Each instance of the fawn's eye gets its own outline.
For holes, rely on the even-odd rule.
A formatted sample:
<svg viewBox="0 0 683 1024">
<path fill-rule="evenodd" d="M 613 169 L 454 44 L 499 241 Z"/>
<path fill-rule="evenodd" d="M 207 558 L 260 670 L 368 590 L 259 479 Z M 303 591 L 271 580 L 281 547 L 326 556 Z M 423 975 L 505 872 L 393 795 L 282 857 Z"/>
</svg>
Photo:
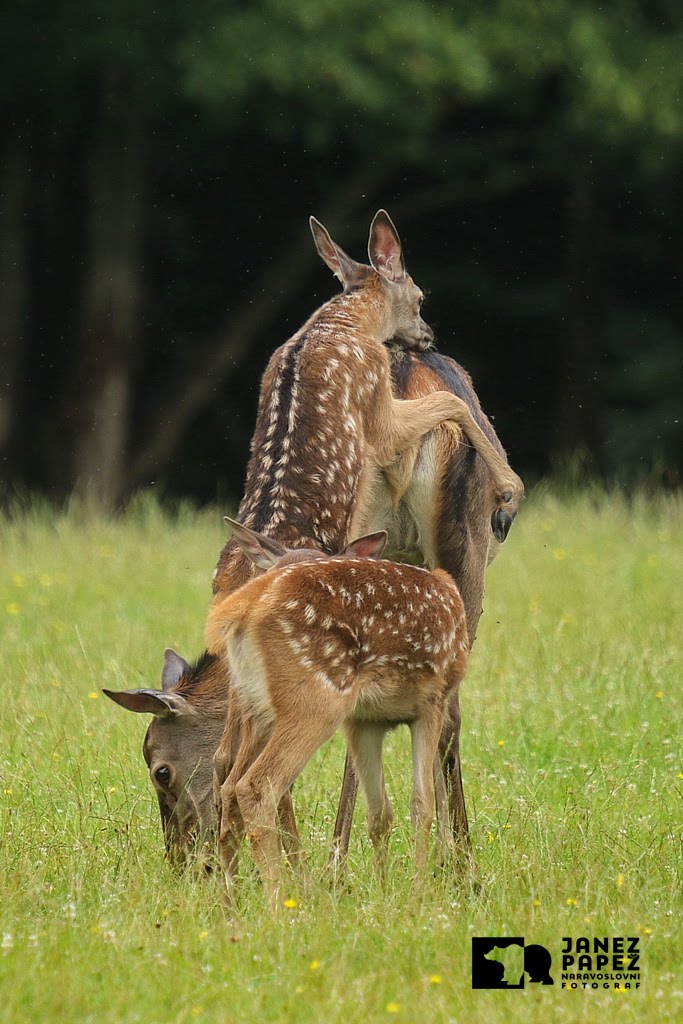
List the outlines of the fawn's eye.
<svg viewBox="0 0 683 1024">
<path fill-rule="evenodd" d="M 166 766 L 161 765 L 154 772 L 154 779 L 162 786 L 166 786 L 170 779 L 170 769 Z"/>
</svg>

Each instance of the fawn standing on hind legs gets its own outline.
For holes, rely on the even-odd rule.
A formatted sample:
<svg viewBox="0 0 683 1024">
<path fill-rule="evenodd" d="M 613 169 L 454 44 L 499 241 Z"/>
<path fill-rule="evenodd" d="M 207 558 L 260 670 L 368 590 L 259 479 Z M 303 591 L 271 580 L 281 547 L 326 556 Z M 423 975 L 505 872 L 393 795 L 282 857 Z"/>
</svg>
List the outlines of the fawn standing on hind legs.
<svg viewBox="0 0 683 1024">
<path fill-rule="evenodd" d="M 219 846 L 228 884 L 233 880 L 241 838 L 247 831 L 271 906 L 277 906 L 280 875 L 280 850 L 276 823 L 277 805 L 317 750 L 343 725 L 354 766 L 367 800 L 370 837 L 381 859 L 393 818 L 382 769 L 382 742 L 387 731 L 400 723 L 410 725 L 413 751 L 412 819 L 416 830 L 416 870 L 422 876 L 427 868 L 429 838 L 437 797 L 440 845 L 447 847 L 451 844 L 438 751 L 449 696 L 457 689 L 465 673 L 468 645 L 464 608 L 458 589 L 447 572 L 376 560 L 385 545 L 386 533 L 373 534 L 352 543 L 337 557 L 316 550 L 288 549 L 237 523 L 231 523 L 238 544 L 266 573 L 214 605 L 207 623 L 208 649 L 224 652 L 230 667 L 233 698 L 239 709 L 242 734 L 240 746 L 227 779 L 221 784 Z"/>
</svg>

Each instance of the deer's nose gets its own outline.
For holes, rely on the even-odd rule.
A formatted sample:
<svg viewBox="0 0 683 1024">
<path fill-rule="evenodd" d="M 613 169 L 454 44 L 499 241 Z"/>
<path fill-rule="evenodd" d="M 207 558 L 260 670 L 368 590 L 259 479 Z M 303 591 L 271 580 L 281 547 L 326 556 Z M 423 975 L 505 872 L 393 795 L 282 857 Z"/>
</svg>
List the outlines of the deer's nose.
<svg viewBox="0 0 683 1024">
<path fill-rule="evenodd" d="M 434 331 L 424 320 L 420 319 L 420 326 L 422 330 L 422 340 L 424 348 L 425 348 L 434 341 Z"/>
<path fill-rule="evenodd" d="M 505 540 L 512 524 L 513 518 L 506 510 L 498 508 L 493 512 L 491 524 L 495 539 L 502 544 Z"/>
</svg>

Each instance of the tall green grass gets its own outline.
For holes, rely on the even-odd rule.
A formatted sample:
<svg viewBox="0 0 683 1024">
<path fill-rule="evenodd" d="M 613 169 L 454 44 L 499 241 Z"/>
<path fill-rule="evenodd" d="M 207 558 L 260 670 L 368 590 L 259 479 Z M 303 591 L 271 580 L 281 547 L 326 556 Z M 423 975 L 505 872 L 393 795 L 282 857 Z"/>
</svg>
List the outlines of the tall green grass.
<svg viewBox="0 0 683 1024">
<path fill-rule="evenodd" d="M 246 850 L 237 919 L 225 917 L 219 881 L 175 875 L 163 859 L 156 806 L 140 753 L 146 722 L 107 703 L 99 689 L 157 684 L 167 644 L 191 656 L 201 650 L 211 571 L 224 538 L 220 514 L 182 511 L 170 517 L 145 500 L 114 524 L 36 510 L 3 522 L 0 579 L 2 713 L 0 729 L 0 1021 L 40 1022 L 369 1021 L 439 1022 L 662 1021 L 683 1019 L 681 864 L 682 797 L 680 655 L 682 629 L 683 505 L 677 498 L 627 500 L 590 493 L 562 497 L 538 490 L 525 505 L 488 578 L 485 611 L 463 689 L 463 763 L 480 889 L 466 889 L 448 874 L 412 883 L 408 813 L 410 774 L 407 729 L 392 734 L 387 751 L 388 779 L 396 810 L 390 877 L 384 890 L 377 880 L 359 808 L 346 884 L 333 891 L 324 870 L 344 752 L 339 738 L 319 752 L 296 788 L 297 809 L 310 866 L 309 879 L 288 878 L 289 904 L 278 920 L 268 914 Z M 639 935 L 643 983 L 638 991 L 568 991 L 561 989 L 560 947 L 562 936 Z M 471 936 L 522 935 L 552 951 L 555 986 L 505 992 L 471 990 Z"/>
</svg>

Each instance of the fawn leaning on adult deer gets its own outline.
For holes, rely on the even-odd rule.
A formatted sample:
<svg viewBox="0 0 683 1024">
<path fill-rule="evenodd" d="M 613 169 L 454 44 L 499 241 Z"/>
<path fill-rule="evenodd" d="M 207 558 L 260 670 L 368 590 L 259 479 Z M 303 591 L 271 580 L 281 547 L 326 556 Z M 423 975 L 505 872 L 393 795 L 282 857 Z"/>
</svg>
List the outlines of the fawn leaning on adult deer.
<svg viewBox="0 0 683 1024">
<path fill-rule="evenodd" d="M 240 546 L 266 573 L 213 605 L 207 624 L 208 649 L 224 653 L 230 668 L 232 695 L 240 713 L 241 742 L 230 771 L 218 790 L 219 847 L 227 878 L 231 881 L 242 836 L 247 830 L 269 899 L 276 904 L 279 878 L 279 840 L 276 825 L 276 806 L 319 747 L 343 725 L 351 757 L 367 801 L 370 836 L 380 853 L 386 842 L 392 818 L 382 767 L 382 742 L 386 731 L 401 723 L 411 726 L 414 780 L 411 815 L 416 829 L 416 867 L 419 873 L 426 869 L 429 835 L 434 813 L 436 777 L 440 842 L 449 845 L 444 780 L 437 759 L 447 700 L 465 675 L 468 647 L 464 607 L 455 583 L 447 572 L 378 560 L 387 538 L 383 532 L 350 543 L 340 555 L 331 556 L 314 549 L 289 549 L 231 520 L 232 531 Z"/>
<path fill-rule="evenodd" d="M 383 466 L 391 478 L 391 499 L 395 504 L 413 459 L 409 449 L 436 423 L 452 415 L 483 460 L 480 468 L 487 482 L 478 487 L 476 503 L 467 499 L 478 529 L 473 533 L 469 516 L 462 516 L 463 538 L 455 544 L 470 572 L 473 537 L 484 526 L 482 555 L 471 575 L 482 573 L 489 545 L 489 518 L 507 497 L 514 513 L 523 489 L 487 422 L 488 438 L 465 400 L 440 389 L 439 375 L 407 402 L 392 396 L 387 338 L 406 348 L 427 346 L 432 334 L 420 315 L 421 292 L 405 272 L 400 243 L 389 217 L 381 210 L 373 221 L 369 238 L 370 267 L 355 263 L 331 239 L 321 224 L 311 221 L 319 254 L 344 283 L 344 293 L 324 304 L 294 337 L 275 352 L 264 375 L 245 493 L 238 515 L 245 523 L 292 547 L 310 545 L 332 552 L 342 549 L 350 536 L 363 533 L 376 510 L 375 491 L 383 488 Z M 167 849 L 184 850 L 201 832 L 210 832 L 214 823 L 211 756 L 223 732 L 229 685 L 228 669 L 220 659 L 206 654 L 193 666 L 171 653 L 166 656 L 162 690 L 136 690 L 107 694 L 126 709 L 155 715 L 145 737 L 144 754 L 159 803 Z M 252 577 L 254 569 L 233 541 L 223 548 L 214 579 L 214 594 L 222 597 Z M 481 587 L 475 579 L 468 615 L 478 618 Z M 480 471 L 470 458 L 475 452 L 462 446 L 466 462 L 479 481 Z M 228 769 L 233 753 L 224 744 L 217 754 Z M 446 484 L 434 478 L 436 504 L 447 505 L 436 493 Z M 418 520 L 419 533 L 426 536 L 432 527 Z"/>
</svg>

